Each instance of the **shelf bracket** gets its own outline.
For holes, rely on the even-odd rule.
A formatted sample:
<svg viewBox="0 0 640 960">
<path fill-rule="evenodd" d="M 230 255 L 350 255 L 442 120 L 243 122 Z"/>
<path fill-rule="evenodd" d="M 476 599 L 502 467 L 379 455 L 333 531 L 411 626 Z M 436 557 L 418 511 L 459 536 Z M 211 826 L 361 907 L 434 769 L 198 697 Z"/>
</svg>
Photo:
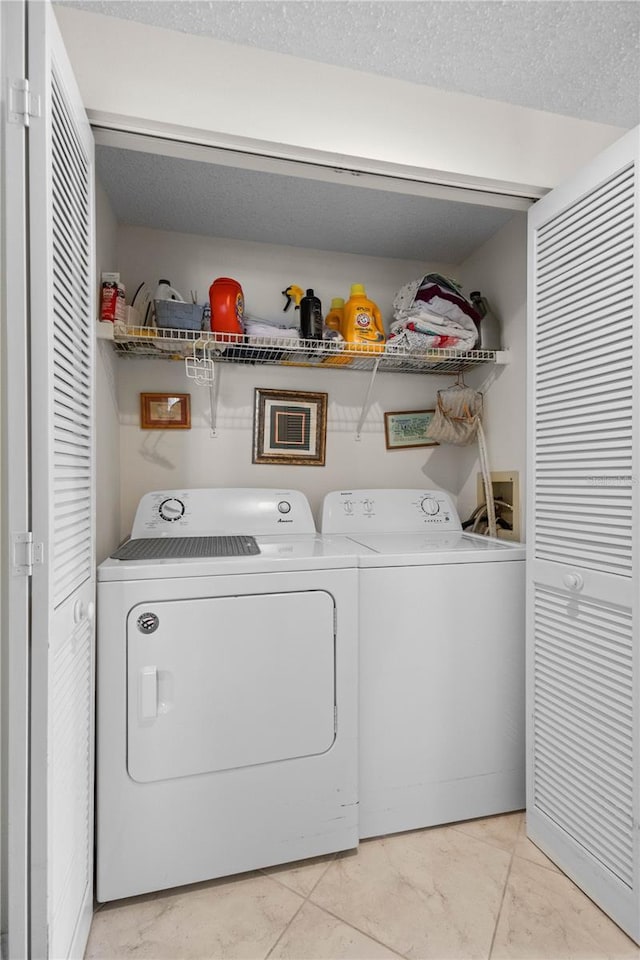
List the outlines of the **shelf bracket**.
<svg viewBox="0 0 640 960">
<path fill-rule="evenodd" d="M 360 442 L 362 428 L 369 408 L 371 395 L 373 390 L 373 386 L 380 362 L 381 357 L 377 357 L 375 361 L 372 371 L 362 408 L 356 431 L 355 440 Z"/>
<path fill-rule="evenodd" d="M 210 438 L 217 438 L 217 411 L 219 391 L 220 375 L 220 365 L 213 364 L 213 379 L 209 386 L 210 416 Z"/>
</svg>

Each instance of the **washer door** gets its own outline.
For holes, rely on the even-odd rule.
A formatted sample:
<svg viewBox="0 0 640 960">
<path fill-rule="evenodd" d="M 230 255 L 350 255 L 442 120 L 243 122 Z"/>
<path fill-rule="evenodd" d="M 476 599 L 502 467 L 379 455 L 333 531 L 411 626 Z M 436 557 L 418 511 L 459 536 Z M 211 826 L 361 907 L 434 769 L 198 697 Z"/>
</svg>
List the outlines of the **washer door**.
<svg viewBox="0 0 640 960">
<path fill-rule="evenodd" d="M 330 748 L 335 738 L 335 649 L 333 596 L 321 590 L 276 594 L 249 595 L 156 602 L 136 605 L 129 613 L 127 623 L 128 675 L 128 773 L 136 781 L 149 782 L 321 754 Z"/>
</svg>

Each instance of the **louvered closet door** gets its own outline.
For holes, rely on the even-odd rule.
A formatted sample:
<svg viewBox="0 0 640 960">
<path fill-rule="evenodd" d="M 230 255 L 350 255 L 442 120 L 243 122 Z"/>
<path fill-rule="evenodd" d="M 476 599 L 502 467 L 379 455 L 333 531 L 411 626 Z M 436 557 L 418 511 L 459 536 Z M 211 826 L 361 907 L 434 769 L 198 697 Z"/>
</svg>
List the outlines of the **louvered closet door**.
<svg viewBox="0 0 640 960">
<path fill-rule="evenodd" d="M 92 910 L 93 788 L 93 675 L 95 578 L 94 567 L 93 337 L 95 324 L 93 246 L 93 141 L 49 3 L 29 3 L 29 70 L 31 87 L 42 99 L 41 119 L 33 119 L 29 132 L 32 423 L 32 505 L 34 541 L 42 543 L 44 562 L 34 568 L 32 627 L 32 897 L 32 956 L 58 958 L 83 955 Z"/>
<path fill-rule="evenodd" d="M 530 451 L 528 529 L 528 831 L 531 838 L 637 941 L 640 937 L 639 858 L 638 834 L 640 717 L 638 712 L 639 492 L 639 228 L 638 164 L 640 131 L 634 130 L 567 184 L 551 193 L 530 210 L 529 324 L 530 387 L 529 392 Z"/>
</svg>

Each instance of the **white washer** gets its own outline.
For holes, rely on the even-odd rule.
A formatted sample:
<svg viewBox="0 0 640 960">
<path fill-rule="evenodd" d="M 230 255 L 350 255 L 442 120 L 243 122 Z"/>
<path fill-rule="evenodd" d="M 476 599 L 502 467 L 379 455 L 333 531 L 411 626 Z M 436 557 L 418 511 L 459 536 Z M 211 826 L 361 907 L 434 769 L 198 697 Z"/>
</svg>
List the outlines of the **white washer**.
<svg viewBox="0 0 640 960">
<path fill-rule="evenodd" d="M 142 498 L 125 552 L 163 554 L 165 559 L 108 559 L 98 568 L 97 753 L 97 898 L 106 901 L 345 849 L 357 846 L 357 562 L 355 545 L 344 538 L 318 537 L 307 500 L 300 492 L 247 489 L 157 491 Z M 210 556 L 223 535 L 253 535 L 259 554 L 246 556 Z M 250 537 L 240 536 L 222 547 L 251 547 Z"/>
<path fill-rule="evenodd" d="M 452 499 L 441 490 L 372 490 L 332 491 L 324 500 L 321 528 L 324 534 L 349 534 L 362 548 L 360 564 L 360 836 L 364 838 L 521 809 L 525 806 L 524 546 L 463 533 Z"/>
</svg>

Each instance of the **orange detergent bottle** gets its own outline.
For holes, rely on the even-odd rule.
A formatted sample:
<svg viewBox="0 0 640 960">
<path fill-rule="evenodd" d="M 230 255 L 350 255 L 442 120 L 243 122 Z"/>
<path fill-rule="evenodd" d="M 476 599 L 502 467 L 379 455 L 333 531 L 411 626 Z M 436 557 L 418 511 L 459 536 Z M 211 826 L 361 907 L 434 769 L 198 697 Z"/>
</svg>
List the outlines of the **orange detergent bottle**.
<svg viewBox="0 0 640 960">
<path fill-rule="evenodd" d="M 350 292 L 350 297 L 345 304 L 341 329 L 342 335 L 346 341 L 356 344 L 367 345 L 370 350 L 379 351 L 384 350 L 386 337 L 382 317 L 378 307 L 375 303 L 367 298 L 365 288 L 362 284 L 352 284 Z"/>
<path fill-rule="evenodd" d="M 216 333 L 227 333 L 241 335 L 243 331 L 244 298 L 241 285 L 232 278 L 218 278 L 210 285 L 209 294 L 211 313 L 211 330 Z"/>
</svg>

